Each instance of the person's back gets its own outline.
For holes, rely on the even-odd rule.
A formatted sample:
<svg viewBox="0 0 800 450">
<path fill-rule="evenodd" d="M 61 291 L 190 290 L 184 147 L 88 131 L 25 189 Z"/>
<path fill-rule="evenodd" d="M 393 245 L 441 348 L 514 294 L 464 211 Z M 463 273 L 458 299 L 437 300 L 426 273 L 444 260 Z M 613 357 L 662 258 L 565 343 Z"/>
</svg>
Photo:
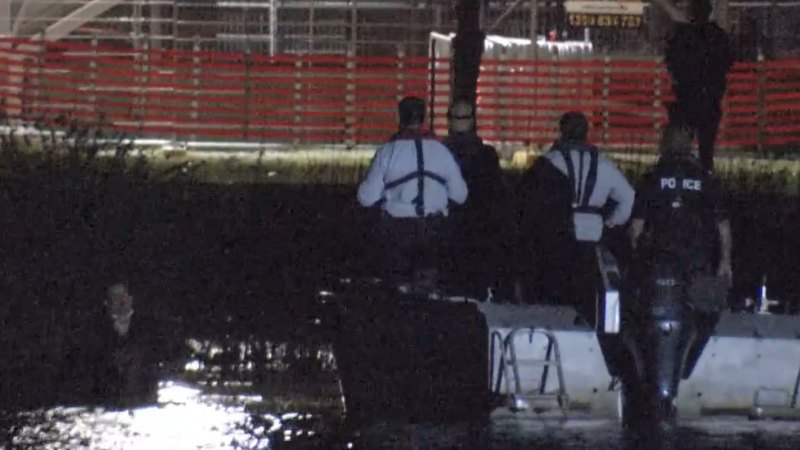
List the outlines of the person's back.
<svg viewBox="0 0 800 450">
<path fill-rule="evenodd" d="M 662 137 L 661 150 L 662 155 L 658 162 L 643 178 L 637 188 L 637 194 L 630 231 L 632 248 L 634 249 L 637 270 L 643 275 L 652 267 L 667 265 L 678 267 L 684 276 L 693 276 L 700 273 L 710 274 L 716 264 L 718 277 L 731 279 L 730 251 L 731 243 L 730 226 L 721 184 L 715 176 L 703 168 L 691 153 L 691 131 L 680 125 L 671 125 L 666 128 Z M 639 275 L 632 274 L 632 279 L 639 279 Z"/>
<path fill-rule="evenodd" d="M 555 297 L 554 301 L 575 305 L 586 320 L 590 322 L 593 318 L 595 288 L 599 284 L 597 267 L 596 246 L 601 240 L 605 226 L 619 226 L 626 223 L 634 203 L 634 191 L 620 171 L 595 148 L 587 144 L 588 121 L 583 114 L 576 112 L 565 113 L 560 122 L 561 137 L 544 157 L 548 164 L 541 165 L 540 176 L 550 178 L 552 184 L 561 190 L 547 194 L 563 200 L 560 208 L 554 204 L 551 212 L 544 212 L 563 217 L 555 211 L 567 211 L 571 233 L 560 233 L 556 230 L 541 233 L 561 242 L 550 243 L 551 254 L 539 256 L 543 260 L 538 265 L 555 291 L 545 295 Z M 528 231 L 521 227 L 520 232 L 523 236 Z M 559 226 L 557 221 L 552 225 Z"/>
<path fill-rule="evenodd" d="M 454 201 L 463 202 L 466 196 L 467 189 L 458 189 L 452 192 L 451 179 L 447 174 L 456 174 L 460 177 L 456 163 L 450 151 L 432 135 L 423 133 L 399 133 L 381 147 L 374 163 L 382 170 L 381 191 L 376 190 L 368 177 L 359 189 L 358 196 L 364 206 L 369 205 L 381 200 L 385 202 L 384 210 L 393 217 L 414 217 L 418 215 L 415 202 L 421 190 L 421 200 L 424 205 L 424 216 L 447 211 L 448 198 L 452 196 Z M 419 164 L 416 147 L 418 141 L 420 144 L 422 161 L 424 165 L 423 169 L 428 175 L 417 177 Z"/>
<path fill-rule="evenodd" d="M 722 208 L 721 190 L 719 180 L 703 168 L 696 159 L 690 157 L 678 158 L 663 158 L 644 177 L 637 189 L 639 199 L 635 215 L 645 217 L 645 241 L 642 245 L 645 252 L 654 258 L 665 257 L 676 260 L 685 265 L 698 263 L 702 259 L 706 264 L 712 256 L 716 245 L 716 220 Z"/>
<path fill-rule="evenodd" d="M 727 33 L 714 22 L 676 24 L 675 28 L 668 38 L 665 58 L 665 62 L 673 80 L 673 87 L 676 91 L 676 95 L 687 97 L 694 96 L 708 97 L 712 99 L 721 99 L 724 95 L 727 83 L 727 75 L 733 63 L 732 51 Z"/>
<path fill-rule="evenodd" d="M 453 229 L 458 230 L 458 237 L 452 240 L 450 247 L 459 264 L 453 272 L 453 281 L 459 284 L 465 292 L 471 292 L 481 297 L 485 295 L 488 287 L 503 284 L 504 273 L 500 268 L 507 264 L 507 256 L 513 233 L 510 204 L 504 182 L 496 149 L 490 145 L 485 144 L 476 131 L 475 108 L 465 100 L 457 100 L 448 111 L 449 133 L 443 144 L 449 148 L 460 167 L 469 191 L 469 198 L 464 205 L 453 210 Z"/>
<path fill-rule="evenodd" d="M 602 236 L 604 225 L 619 226 L 624 224 L 628 219 L 633 202 L 633 190 L 623 175 L 609 159 L 599 153 L 597 149 L 587 145 L 559 142 L 545 156 L 553 165 L 570 178 L 575 194 L 574 201 L 575 205 L 574 222 L 575 240 L 582 242 L 599 242 Z M 620 202 L 611 212 L 609 216 L 604 218 L 602 210 L 609 200 Z M 569 177 L 570 170 L 575 174 Z"/>
<path fill-rule="evenodd" d="M 448 205 L 450 201 L 461 205 L 467 199 L 468 190 L 458 165 L 449 150 L 431 134 L 422 128 L 425 112 L 424 100 L 414 97 L 405 97 L 398 105 L 400 131 L 378 149 L 357 192 L 359 204 L 366 207 L 378 207 L 383 211 L 379 245 L 383 250 L 387 276 L 395 281 L 401 281 L 409 277 L 436 271 L 441 262 L 442 242 L 446 233 L 444 223 L 449 213 Z"/>
</svg>

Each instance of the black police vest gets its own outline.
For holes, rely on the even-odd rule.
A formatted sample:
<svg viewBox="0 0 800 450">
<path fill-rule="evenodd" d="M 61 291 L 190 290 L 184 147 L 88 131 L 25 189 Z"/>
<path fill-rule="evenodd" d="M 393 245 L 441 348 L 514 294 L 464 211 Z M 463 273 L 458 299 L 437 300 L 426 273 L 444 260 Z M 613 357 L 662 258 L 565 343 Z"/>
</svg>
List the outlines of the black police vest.
<svg viewBox="0 0 800 450">
<path fill-rule="evenodd" d="M 714 237 L 712 233 L 714 222 L 713 210 L 709 209 L 706 190 L 709 179 L 701 167 L 692 161 L 677 160 L 660 163 L 654 171 L 651 182 L 656 183 L 648 192 L 655 197 L 648 199 L 651 205 L 646 220 L 652 233 L 652 249 L 660 253 L 668 253 L 683 257 L 691 258 L 706 257 Z"/>
<path fill-rule="evenodd" d="M 424 217 L 425 213 L 424 204 L 424 181 L 426 177 L 446 186 L 446 180 L 441 176 L 432 172 L 425 170 L 423 149 L 421 139 L 414 140 L 416 150 L 417 170 L 409 173 L 390 182 L 386 183 L 385 189 L 389 190 L 398 186 L 416 179 L 418 191 L 417 196 L 411 201 L 415 206 L 415 211 L 418 217 Z"/>
</svg>

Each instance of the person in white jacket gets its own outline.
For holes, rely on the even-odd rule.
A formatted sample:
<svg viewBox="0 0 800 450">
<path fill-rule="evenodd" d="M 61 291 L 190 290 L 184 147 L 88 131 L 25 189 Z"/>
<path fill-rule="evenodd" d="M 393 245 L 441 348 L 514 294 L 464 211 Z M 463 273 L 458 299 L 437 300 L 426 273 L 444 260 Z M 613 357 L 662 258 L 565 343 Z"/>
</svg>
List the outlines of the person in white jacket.
<svg viewBox="0 0 800 450">
<path fill-rule="evenodd" d="M 468 195 L 468 190 L 459 166 L 450 151 L 431 132 L 424 129 L 425 103 L 421 98 L 407 97 L 398 102 L 399 131 L 387 142 L 378 149 L 358 190 L 357 196 L 361 205 L 367 207 L 378 207 L 383 211 L 380 238 L 386 260 L 389 277 L 402 280 L 414 273 L 417 268 L 438 269 L 445 239 L 445 227 L 449 202 L 464 204 Z"/>
</svg>

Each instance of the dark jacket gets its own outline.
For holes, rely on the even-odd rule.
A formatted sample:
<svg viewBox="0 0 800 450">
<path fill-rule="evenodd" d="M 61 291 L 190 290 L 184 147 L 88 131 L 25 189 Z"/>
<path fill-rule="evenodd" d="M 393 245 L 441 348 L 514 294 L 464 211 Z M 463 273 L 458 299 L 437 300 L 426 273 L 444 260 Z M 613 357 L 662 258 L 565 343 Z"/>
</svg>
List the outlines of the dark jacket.
<svg viewBox="0 0 800 450">
<path fill-rule="evenodd" d="M 496 149 L 484 143 L 476 133 L 471 132 L 449 136 L 444 143 L 450 150 L 459 166 L 469 191 L 469 196 L 464 205 L 451 209 L 452 218 L 448 226 L 452 229 L 450 248 L 451 256 L 457 263 L 451 277 L 454 283 L 478 295 L 485 295 L 487 286 L 504 284 L 503 280 L 506 275 L 500 268 L 506 265 L 515 232 L 511 209 L 510 193 L 506 188 Z"/>
<path fill-rule="evenodd" d="M 680 99 L 691 100 L 721 100 L 724 94 L 726 86 L 726 77 L 732 66 L 733 60 L 733 53 L 727 33 L 715 23 L 709 22 L 701 24 L 680 24 L 676 26 L 667 38 L 667 45 L 665 53 L 665 62 L 671 75 L 676 96 Z"/>
<path fill-rule="evenodd" d="M 573 189 L 568 178 L 546 158 L 540 156 L 523 175 L 518 190 L 517 205 L 518 239 L 515 248 L 514 266 L 519 269 L 518 278 L 526 285 L 527 297 L 539 300 L 546 299 L 558 300 L 563 278 L 571 271 L 565 265 L 569 252 L 563 250 L 575 241 L 572 229 L 572 205 Z"/>
<path fill-rule="evenodd" d="M 443 143 L 449 148 L 460 167 L 469 191 L 469 196 L 463 208 L 473 219 L 481 215 L 491 216 L 493 211 L 497 209 L 498 201 L 502 201 L 506 196 L 498 155 L 495 148 L 484 143 L 475 132 L 451 135 Z"/>
</svg>

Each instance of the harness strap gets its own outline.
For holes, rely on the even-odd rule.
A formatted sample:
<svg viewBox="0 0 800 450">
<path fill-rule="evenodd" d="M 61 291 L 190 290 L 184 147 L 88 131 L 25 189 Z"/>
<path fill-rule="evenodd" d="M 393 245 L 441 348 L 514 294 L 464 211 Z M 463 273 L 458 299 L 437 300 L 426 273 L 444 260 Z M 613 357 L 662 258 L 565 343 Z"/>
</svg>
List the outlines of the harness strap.
<svg viewBox="0 0 800 450">
<path fill-rule="evenodd" d="M 385 184 L 385 189 L 392 189 L 400 185 L 418 178 L 418 172 L 415 171 L 408 174 Z M 423 172 L 423 176 L 431 179 L 443 185 L 446 185 L 446 181 L 444 177 L 434 173 L 427 170 Z"/>
<path fill-rule="evenodd" d="M 577 175 L 577 188 L 573 195 L 573 210 L 577 212 L 583 212 L 600 214 L 603 209 L 588 205 L 596 185 L 598 169 L 598 154 L 596 150 L 592 148 L 587 149 L 583 147 L 578 147 L 579 163 L 579 171 Z M 576 186 L 576 174 L 572 159 L 570 154 L 570 150 L 562 148 L 559 151 L 565 162 L 569 179 L 572 187 Z M 589 151 L 590 159 L 589 169 L 585 179 L 583 177 L 583 152 Z"/>
<path fill-rule="evenodd" d="M 417 216 L 422 217 L 424 216 L 424 180 L 425 176 L 424 157 L 421 139 L 418 138 L 414 140 L 416 150 L 417 166 L 417 182 L 418 192 L 413 201 Z"/>
<path fill-rule="evenodd" d="M 393 189 L 398 186 L 416 179 L 418 191 L 417 196 L 411 201 L 415 206 L 415 211 L 418 217 L 422 217 L 425 215 L 424 204 L 424 181 L 426 177 L 431 179 L 443 185 L 446 185 L 446 179 L 438 174 L 425 170 L 423 148 L 421 139 L 414 139 L 416 151 L 417 165 L 417 170 L 385 184 L 385 190 Z"/>
</svg>

